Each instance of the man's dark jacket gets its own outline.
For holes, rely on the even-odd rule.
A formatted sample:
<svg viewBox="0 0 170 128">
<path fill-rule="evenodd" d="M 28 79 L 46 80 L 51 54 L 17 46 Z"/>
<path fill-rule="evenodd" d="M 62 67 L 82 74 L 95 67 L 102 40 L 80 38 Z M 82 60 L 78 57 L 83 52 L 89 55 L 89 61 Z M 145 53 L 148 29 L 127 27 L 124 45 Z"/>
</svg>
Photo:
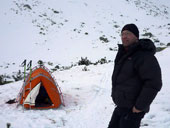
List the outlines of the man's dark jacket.
<svg viewBox="0 0 170 128">
<path fill-rule="evenodd" d="M 134 106 L 138 109 L 147 112 L 149 111 L 150 105 L 157 94 L 160 90 L 162 86 L 161 71 L 160 67 L 154 55 L 156 51 L 156 49 L 152 41 L 148 39 L 142 39 L 135 43 L 130 46 L 129 46 L 127 50 L 124 49 L 123 45 L 119 45 L 119 47 L 117 55 L 115 59 L 115 65 L 112 77 L 112 98 L 115 104 L 120 107 L 131 108 Z"/>
</svg>

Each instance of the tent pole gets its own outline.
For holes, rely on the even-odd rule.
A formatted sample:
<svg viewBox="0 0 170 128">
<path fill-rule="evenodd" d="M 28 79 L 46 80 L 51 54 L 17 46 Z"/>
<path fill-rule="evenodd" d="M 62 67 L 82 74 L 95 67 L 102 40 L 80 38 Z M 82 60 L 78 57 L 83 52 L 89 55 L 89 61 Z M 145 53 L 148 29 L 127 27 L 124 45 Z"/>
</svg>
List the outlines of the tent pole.
<svg viewBox="0 0 170 128">
<path fill-rule="evenodd" d="M 30 94 L 30 110 L 31 108 L 31 85 L 32 77 L 31 79 L 32 71 L 32 60 L 28 63 L 27 68 L 28 71 L 30 68 L 30 78 L 29 76 L 30 82 L 30 92 L 29 90 Z"/>
<path fill-rule="evenodd" d="M 24 84 L 25 86 L 26 78 L 26 58 L 21 65 L 22 66 L 24 66 Z M 23 105 L 22 103 L 23 110 L 24 112 L 24 104 L 25 92 L 25 87 L 24 85 L 22 90 L 23 92 L 22 91 L 23 97 Z"/>
</svg>

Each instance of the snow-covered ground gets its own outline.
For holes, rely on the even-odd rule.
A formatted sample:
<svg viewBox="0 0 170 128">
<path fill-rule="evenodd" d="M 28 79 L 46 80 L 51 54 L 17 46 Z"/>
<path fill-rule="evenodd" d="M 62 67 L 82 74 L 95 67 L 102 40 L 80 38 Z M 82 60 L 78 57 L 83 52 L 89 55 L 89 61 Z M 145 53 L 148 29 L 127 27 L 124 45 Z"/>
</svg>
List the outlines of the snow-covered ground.
<svg viewBox="0 0 170 128">
<path fill-rule="evenodd" d="M 11 75 L 19 70 L 24 70 L 19 66 L 24 59 L 33 60 L 33 65 L 36 66 L 38 60 L 43 60 L 48 68 L 51 69 L 58 65 L 65 66 L 69 66 L 79 61 L 81 57 L 87 57 L 90 61 L 95 62 L 105 57 L 109 60 L 114 60 L 118 43 L 121 43 L 119 35 L 122 27 L 127 23 L 135 23 L 139 28 L 141 38 L 148 38 L 152 39 L 157 47 L 164 47 L 170 42 L 169 38 L 170 32 L 170 0 L 142 0 L 92 0 L 67 0 L 63 1 L 51 0 L 5 0 L 0 2 L 0 56 L 0 75 Z M 23 110 L 22 106 L 16 108 L 16 104 L 5 104 L 5 102 L 16 97 L 23 83 L 23 80 L 0 86 L 0 128 L 6 128 L 6 123 L 11 123 L 11 128 L 86 128 L 106 128 L 109 122 L 114 109 L 114 105 L 110 96 L 111 92 L 111 79 L 114 63 L 110 63 L 87 66 L 88 71 L 83 71 L 84 66 L 75 66 L 68 70 L 56 71 L 53 74 L 62 90 L 66 107 L 62 106 L 58 109 L 38 110 Z M 142 128 L 170 128 L 170 79 L 169 65 L 170 47 L 156 54 L 162 70 L 163 83 L 163 87 L 151 106 L 151 110 L 145 117 L 142 122 Z M 108 38 L 109 42 L 103 43 L 100 37 Z M 145 33 L 151 33 L 155 36 L 144 36 Z M 54 63 L 49 66 L 48 62 Z"/>
<path fill-rule="evenodd" d="M 89 71 L 82 71 L 84 66 L 75 67 L 70 70 L 55 72 L 54 75 L 56 76 L 58 83 L 62 89 L 63 94 L 66 107 L 62 106 L 58 109 L 42 110 L 24 110 L 23 112 L 22 106 L 16 108 L 16 104 L 10 105 L 3 103 L 8 100 L 16 97 L 22 85 L 22 81 L 15 83 L 9 84 L 1 87 L 0 103 L 0 124 L 1 128 L 5 126 L 7 122 L 10 122 L 13 128 L 20 128 L 24 127 L 33 128 L 37 128 L 37 126 L 41 128 L 63 127 L 70 128 L 85 128 L 94 127 L 102 125 L 101 128 L 107 125 L 113 106 L 110 97 L 110 77 L 112 66 L 114 65 L 110 64 L 108 65 L 90 66 L 88 67 Z"/>
<path fill-rule="evenodd" d="M 53 73 L 58 83 L 62 89 L 64 99 L 66 107 L 62 106 L 58 109 L 40 110 L 23 110 L 22 105 L 16 108 L 16 104 L 8 105 L 10 104 L 5 104 L 5 102 L 16 97 L 22 85 L 22 81 L 17 82 L 2 86 L 0 86 L 0 124 L 1 128 L 6 128 L 6 123 L 11 123 L 12 128 L 23 128 L 21 127 L 30 128 L 55 128 L 53 127 L 62 128 L 95 128 L 93 127 L 101 128 L 105 128 L 107 127 L 113 111 L 114 107 L 110 96 L 111 92 L 111 76 L 113 68 L 113 62 L 108 64 L 98 65 L 96 66 L 92 65 L 87 67 L 88 71 L 83 71 L 84 66 L 77 66 L 69 70 L 61 71 L 57 71 Z M 168 59 L 170 55 L 170 49 L 168 48 L 160 53 L 156 55 L 160 63 L 162 69 L 163 81 L 163 87 L 154 101 L 151 107 L 150 112 L 146 115 L 141 124 L 141 128 L 170 128 L 170 86 L 170 82 L 169 78 L 170 74 L 169 69 Z"/>
</svg>

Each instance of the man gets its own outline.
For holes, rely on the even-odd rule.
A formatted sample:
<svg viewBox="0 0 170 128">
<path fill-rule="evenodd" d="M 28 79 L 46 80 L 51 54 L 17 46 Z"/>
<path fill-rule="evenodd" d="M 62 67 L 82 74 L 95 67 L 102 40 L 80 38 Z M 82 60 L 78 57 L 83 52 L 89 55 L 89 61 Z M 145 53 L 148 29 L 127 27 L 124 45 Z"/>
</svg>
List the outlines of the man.
<svg viewBox="0 0 170 128">
<path fill-rule="evenodd" d="M 152 41 L 148 39 L 139 39 L 139 32 L 137 26 L 134 24 L 128 24 L 123 27 L 121 32 L 121 36 L 122 44 L 117 45 L 119 46 L 117 55 L 115 59 L 115 64 L 113 73 L 112 78 L 112 98 L 116 106 L 114 111 L 110 122 L 108 128 L 140 128 L 140 123 L 145 114 L 149 111 L 150 106 L 155 97 L 160 90 L 162 86 L 161 74 L 161 70 L 157 60 L 154 55 L 156 51 L 156 49 Z"/>
</svg>

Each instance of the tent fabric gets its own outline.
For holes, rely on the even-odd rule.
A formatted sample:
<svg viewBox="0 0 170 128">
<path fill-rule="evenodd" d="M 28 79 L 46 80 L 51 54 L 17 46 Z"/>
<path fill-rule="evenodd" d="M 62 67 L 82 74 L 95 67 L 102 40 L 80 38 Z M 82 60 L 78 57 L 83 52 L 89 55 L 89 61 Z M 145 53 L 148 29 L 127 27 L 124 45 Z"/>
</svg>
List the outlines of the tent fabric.
<svg viewBox="0 0 170 128">
<path fill-rule="evenodd" d="M 40 83 L 34 87 L 27 96 L 28 97 L 24 100 L 24 104 L 26 104 L 35 105 L 35 101 L 37 96 L 39 93 L 39 91 L 41 83 Z"/>
<path fill-rule="evenodd" d="M 56 82 L 54 78 L 48 69 L 44 66 L 37 66 L 30 72 L 26 78 L 20 91 L 17 99 L 19 104 L 23 105 L 26 108 L 36 109 L 51 108 L 57 108 L 62 104 L 64 105 L 63 97 L 61 92 L 60 88 Z"/>
</svg>

